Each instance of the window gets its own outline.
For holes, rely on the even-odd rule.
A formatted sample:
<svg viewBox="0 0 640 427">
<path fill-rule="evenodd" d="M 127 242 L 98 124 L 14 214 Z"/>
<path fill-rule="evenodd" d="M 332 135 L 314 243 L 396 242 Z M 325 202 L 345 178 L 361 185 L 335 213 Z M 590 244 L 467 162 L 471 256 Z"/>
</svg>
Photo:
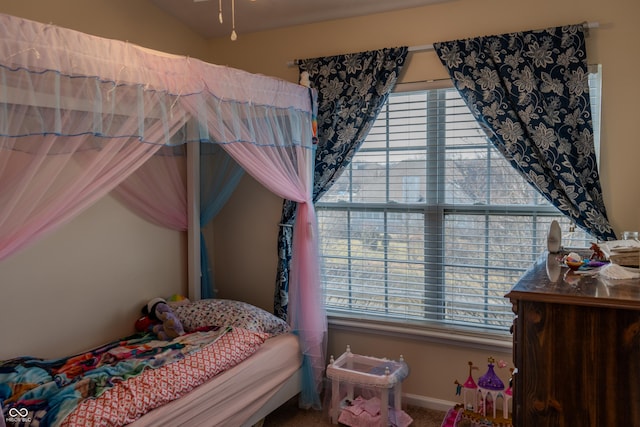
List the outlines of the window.
<svg viewBox="0 0 640 427">
<path fill-rule="evenodd" d="M 326 307 L 330 314 L 430 325 L 443 325 L 480 328 L 486 331 L 500 333 L 508 331 L 513 319 L 510 303 L 503 297 L 546 247 L 546 237 L 552 220 L 558 220 L 564 232 L 563 246 L 584 247 L 589 245 L 591 238 L 576 228 L 522 179 L 486 138 L 455 89 L 445 88 L 392 94 L 364 143 L 347 170 L 317 204 L 320 232 Z"/>
</svg>

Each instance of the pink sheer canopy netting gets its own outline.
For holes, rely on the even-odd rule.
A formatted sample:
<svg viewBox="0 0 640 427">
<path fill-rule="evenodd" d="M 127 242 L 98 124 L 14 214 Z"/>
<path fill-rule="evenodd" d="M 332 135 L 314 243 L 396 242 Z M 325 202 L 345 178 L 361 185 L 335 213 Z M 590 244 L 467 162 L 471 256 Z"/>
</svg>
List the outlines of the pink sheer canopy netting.
<svg viewBox="0 0 640 427">
<path fill-rule="evenodd" d="M 162 227 L 185 232 L 188 228 L 187 205 L 186 174 L 186 156 L 179 152 L 175 152 L 171 147 L 163 147 L 125 180 L 113 190 L 112 194 L 126 206 L 140 216 Z"/>
<path fill-rule="evenodd" d="M 33 72 L 53 70 L 66 75 L 91 76 L 106 81 L 124 84 L 140 84 L 147 90 L 156 90 L 175 95 L 186 95 L 206 92 L 221 100 L 308 112 L 310 108 L 307 89 L 283 80 L 204 62 L 198 59 L 168 54 L 127 43 L 98 37 L 52 25 L 43 24 L 7 15 L 0 14 L 1 29 L 0 52 L 6 53 L 2 59 L 2 65 L 11 69 L 24 68 Z"/>
<path fill-rule="evenodd" d="M 326 335 L 326 317 L 322 308 L 317 247 L 317 225 L 311 197 L 312 173 L 312 105 L 307 88 L 284 81 L 146 49 L 127 43 L 100 38 L 70 30 L 0 14 L 0 149 L 0 261 L 65 223 L 130 177 L 130 181 L 118 190 L 122 197 L 136 198 L 128 189 L 135 181 L 155 184 L 149 161 L 162 146 L 207 140 L 218 143 L 251 175 L 277 195 L 299 202 L 299 212 L 294 231 L 291 289 L 296 301 L 292 313 L 292 325 L 299 333 L 304 351 L 316 369 L 316 383 L 320 384 L 324 361 L 324 342 Z M 161 208 L 158 223 L 177 229 L 183 228 L 186 215 L 180 185 L 176 184 L 164 209 L 152 200 L 139 206 L 145 216 L 153 216 Z"/>
</svg>

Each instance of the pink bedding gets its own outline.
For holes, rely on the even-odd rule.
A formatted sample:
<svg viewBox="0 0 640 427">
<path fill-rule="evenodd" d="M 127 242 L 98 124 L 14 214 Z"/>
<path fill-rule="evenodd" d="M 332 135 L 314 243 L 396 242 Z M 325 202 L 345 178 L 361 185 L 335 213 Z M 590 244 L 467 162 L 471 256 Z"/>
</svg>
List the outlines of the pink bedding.
<svg viewBox="0 0 640 427">
<path fill-rule="evenodd" d="M 270 335 L 266 333 L 250 331 L 241 328 L 234 329 L 200 351 L 187 355 L 181 360 L 157 369 L 150 369 L 137 376 L 117 384 L 103 393 L 100 397 L 83 401 L 61 424 L 66 427 L 77 426 L 87 427 L 92 426 L 121 426 L 134 421 L 149 411 L 176 399 L 225 370 L 235 366 L 255 352 Z"/>
<path fill-rule="evenodd" d="M 221 373 L 182 397 L 151 411 L 132 423 L 130 427 L 219 427 L 223 426 L 238 427 L 252 427 L 265 416 L 299 393 L 301 376 L 300 368 L 302 360 L 298 339 L 296 335 L 289 333 L 268 338 L 256 352 L 241 363 Z"/>
</svg>

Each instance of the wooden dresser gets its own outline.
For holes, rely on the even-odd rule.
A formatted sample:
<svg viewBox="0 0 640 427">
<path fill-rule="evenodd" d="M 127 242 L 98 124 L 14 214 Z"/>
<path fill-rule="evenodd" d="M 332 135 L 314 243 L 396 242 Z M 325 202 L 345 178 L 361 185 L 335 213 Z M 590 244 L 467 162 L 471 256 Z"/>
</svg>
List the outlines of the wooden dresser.
<svg viewBox="0 0 640 427">
<path fill-rule="evenodd" d="M 513 330 L 513 357 L 517 372 L 514 376 L 513 418 L 515 427 L 543 426 L 564 427 L 592 427 L 627 426 L 640 427 L 640 279 L 611 280 L 596 276 L 579 275 L 560 265 L 555 255 L 545 253 L 523 276 L 506 297 L 511 300 L 516 317 Z"/>
</svg>

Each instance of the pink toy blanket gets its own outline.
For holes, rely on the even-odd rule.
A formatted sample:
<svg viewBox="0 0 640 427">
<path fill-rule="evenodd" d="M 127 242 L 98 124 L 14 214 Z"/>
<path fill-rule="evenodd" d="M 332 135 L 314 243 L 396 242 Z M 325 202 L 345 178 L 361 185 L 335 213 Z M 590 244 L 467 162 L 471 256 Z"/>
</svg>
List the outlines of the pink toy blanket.
<svg viewBox="0 0 640 427">
<path fill-rule="evenodd" d="M 352 427 L 369 427 L 375 425 L 380 425 L 380 413 L 381 403 L 380 399 L 376 397 L 369 399 L 365 399 L 359 396 L 350 405 L 344 408 L 341 412 L 338 421 L 343 424 Z M 407 427 L 412 423 L 413 419 L 407 414 L 399 408 L 390 408 L 388 424 L 395 427 Z"/>
</svg>

